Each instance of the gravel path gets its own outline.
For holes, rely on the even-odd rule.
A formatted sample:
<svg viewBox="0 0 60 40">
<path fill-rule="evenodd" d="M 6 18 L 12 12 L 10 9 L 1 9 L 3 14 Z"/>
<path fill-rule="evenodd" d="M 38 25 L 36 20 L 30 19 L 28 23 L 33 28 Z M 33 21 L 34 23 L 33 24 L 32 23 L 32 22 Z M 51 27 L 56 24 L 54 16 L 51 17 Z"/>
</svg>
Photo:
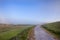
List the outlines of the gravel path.
<svg viewBox="0 0 60 40">
<path fill-rule="evenodd" d="M 38 40 L 55 40 L 53 36 L 52 35 L 48 33 L 39 26 L 36 26 L 34 30 L 35 34 L 35 39 Z"/>
</svg>

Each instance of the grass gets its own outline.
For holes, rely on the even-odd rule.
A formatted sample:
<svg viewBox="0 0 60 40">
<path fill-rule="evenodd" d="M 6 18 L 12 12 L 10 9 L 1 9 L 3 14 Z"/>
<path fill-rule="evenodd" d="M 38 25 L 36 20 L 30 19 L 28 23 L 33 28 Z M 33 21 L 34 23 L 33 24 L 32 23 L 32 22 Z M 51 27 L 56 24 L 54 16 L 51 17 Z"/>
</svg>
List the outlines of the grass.
<svg viewBox="0 0 60 40">
<path fill-rule="evenodd" d="M 46 29 L 53 33 L 59 37 L 60 37 L 60 22 L 53 22 L 55 23 L 50 23 L 43 25 L 42 26 Z"/>
<path fill-rule="evenodd" d="M 6 27 L 7 29 L 4 29 L 4 30 L 0 28 L 0 30 L 3 30 L 4 32 L 1 31 L 0 33 L 0 40 L 8 40 L 11 39 L 13 37 L 17 36 L 17 34 L 21 33 L 24 30 L 29 28 L 28 26 L 17 26 L 17 27 L 14 26 L 14 27 L 10 27 L 8 28 Z M 5 28 L 4 26 L 3 28 Z M 8 29 L 8 31 L 6 31 Z M 11 28 L 9 29 L 9 28 Z M 5 30 L 5 31 L 4 31 Z"/>
<path fill-rule="evenodd" d="M 20 40 L 28 40 L 28 34 L 31 29 L 35 27 L 29 27 L 29 28 L 23 31 L 19 34 L 17 35 L 17 39 Z"/>
</svg>

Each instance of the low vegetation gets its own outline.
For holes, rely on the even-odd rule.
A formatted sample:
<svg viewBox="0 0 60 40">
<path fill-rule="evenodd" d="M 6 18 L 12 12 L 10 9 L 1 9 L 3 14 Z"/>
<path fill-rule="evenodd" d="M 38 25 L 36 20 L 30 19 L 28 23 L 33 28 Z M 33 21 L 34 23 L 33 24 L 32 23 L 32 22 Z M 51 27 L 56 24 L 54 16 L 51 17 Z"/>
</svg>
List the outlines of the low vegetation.
<svg viewBox="0 0 60 40">
<path fill-rule="evenodd" d="M 30 27 L 24 30 L 16 36 L 10 39 L 11 40 L 28 40 L 28 36 L 29 30 L 30 30 L 35 27 Z"/>
<path fill-rule="evenodd" d="M 42 26 L 46 29 L 57 35 L 59 38 L 60 36 L 60 22 L 53 22 L 55 23 L 50 23 L 43 25 Z"/>
<path fill-rule="evenodd" d="M 24 25 L 26 26 L 22 25 L 21 26 L 19 25 L 5 25 L 7 24 L 1 25 L 0 23 L 0 40 L 10 40 L 12 38 L 18 36 L 16 35 L 21 34 L 21 39 L 23 38 L 24 39 L 22 36 L 27 37 L 27 34 L 28 30 L 33 26 L 29 25 L 30 26 Z M 19 35 L 18 37 L 20 37 Z M 24 34 L 25 34 L 25 35 L 24 36 Z M 17 38 L 15 38 L 15 39 L 16 39 Z"/>
</svg>

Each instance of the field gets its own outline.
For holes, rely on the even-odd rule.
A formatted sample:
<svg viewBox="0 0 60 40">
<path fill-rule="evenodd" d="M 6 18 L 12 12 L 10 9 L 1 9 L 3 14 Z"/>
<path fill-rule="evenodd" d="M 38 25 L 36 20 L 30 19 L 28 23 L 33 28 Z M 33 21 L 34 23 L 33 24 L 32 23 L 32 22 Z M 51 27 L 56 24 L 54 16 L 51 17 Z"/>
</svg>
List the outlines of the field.
<svg viewBox="0 0 60 40">
<path fill-rule="evenodd" d="M 12 38 L 17 36 L 18 36 L 19 33 L 19 35 L 22 34 L 20 38 L 23 39 L 22 36 L 26 39 L 28 31 L 32 28 L 34 27 L 31 25 L 12 25 L 0 24 L 0 40 L 12 40 Z M 26 37 L 25 38 L 25 36 L 26 36 Z M 15 39 L 16 39 L 17 38 L 15 38 Z"/>
<path fill-rule="evenodd" d="M 44 28 L 55 34 L 59 37 L 60 37 L 60 22 L 53 22 L 55 23 L 50 23 L 42 25 Z"/>
</svg>

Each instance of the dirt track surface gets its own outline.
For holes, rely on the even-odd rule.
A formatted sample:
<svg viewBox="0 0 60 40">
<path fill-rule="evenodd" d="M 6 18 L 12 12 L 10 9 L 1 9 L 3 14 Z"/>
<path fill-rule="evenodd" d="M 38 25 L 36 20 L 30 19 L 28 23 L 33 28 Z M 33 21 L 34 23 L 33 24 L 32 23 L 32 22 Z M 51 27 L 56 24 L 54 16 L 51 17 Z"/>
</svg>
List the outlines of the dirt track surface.
<svg viewBox="0 0 60 40">
<path fill-rule="evenodd" d="M 34 32 L 35 36 L 35 40 L 56 40 L 52 35 L 48 33 L 39 26 L 36 26 L 34 29 L 35 34 Z"/>
</svg>

